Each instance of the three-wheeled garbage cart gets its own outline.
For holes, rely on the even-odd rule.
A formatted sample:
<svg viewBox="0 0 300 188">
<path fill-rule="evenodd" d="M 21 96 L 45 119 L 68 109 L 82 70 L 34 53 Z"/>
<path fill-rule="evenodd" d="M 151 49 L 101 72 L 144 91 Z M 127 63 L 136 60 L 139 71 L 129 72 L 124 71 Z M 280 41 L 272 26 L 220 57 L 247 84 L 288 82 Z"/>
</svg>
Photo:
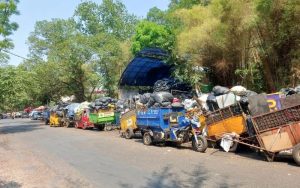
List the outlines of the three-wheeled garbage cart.
<svg viewBox="0 0 300 188">
<path fill-rule="evenodd" d="M 185 117 L 185 112 L 184 108 L 150 108 L 143 110 L 137 110 L 137 125 L 141 132 L 143 136 L 143 142 L 145 145 L 149 145 L 157 143 L 173 142 L 179 145 L 183 143 L 192 142 L 192 146 L 195 151 L 204 152 L 207 148 L 207 141 L 205 137 L 201 135 L 201 130 L 199 130 L 199 124 L 193 124 L 189 119 Z"/>
<path fill-rule="evenodd" d="M 94 128 L 94 124 L 90 121 L 89 114 L 89 109 L 85 109 L 79 113 L 75 115 L 75 128 L 80 128 L 85 130 L 86 129 L 92 129 Z"/>
<path fill-rule="evenodd" d="M 91 113 L 89 114 L 89 118 L 90 122 L 94 124 L 94 127 L 98 129 L 99 130 L 104 130 L 108 131 L 112 130 L 117 127 L 116 122 L 118 118 L 119 114 L 119 113 L 114 112 L 113 110 L 108 110 L 110 111 L 101 111 L 97 113 Z"/>
<path fill-rule="evenodd" d="M 136 112 L 135 110 L 131 110 L 121 115 L 120 122 L 121 131 L 121 135 L 125 137 L 127 139 L 131 139 L 135 134 L 135 133 L 139 132 L 139 130 L 136 123 Z"/>
<path fill-rule="evenodd" d="M 230 143 L 228 150 L 234 152 L 237 148 L 238 144 L 237 140 L 240 139 L 244 139 L 248 137 L 247 130 L 246 122 L 246 118 L 244 114 L 243 113 L 242 109 L 239 104 L 235 104 L 221 109 L 216 110 L 210 113 L 205 115 L 205 122 L 207 129 L 207 136 L 208 140 L 216 143 L 220 143 L 221 139 L 229 136 L 230 137 L 234 137 L 234 141 Z"/>
</svg>

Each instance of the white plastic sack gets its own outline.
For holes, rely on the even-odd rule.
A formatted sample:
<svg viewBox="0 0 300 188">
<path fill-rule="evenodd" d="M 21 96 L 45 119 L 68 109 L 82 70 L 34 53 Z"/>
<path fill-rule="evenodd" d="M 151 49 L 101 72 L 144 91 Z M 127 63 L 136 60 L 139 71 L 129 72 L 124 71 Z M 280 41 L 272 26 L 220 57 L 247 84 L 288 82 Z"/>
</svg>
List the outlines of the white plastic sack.
<svg viewBox="0 0 300 188">
<path fill-rule="evenodd" d="M 191 99 L 185 99 L 183 102 L 184 108 L 187 110 L 192 109 L 195 105 L 197 102 L 195 100 Z"/>
<path fill-rule="evenodd" d="M 246 95 L 247 91 L 246 93 L 247 89 L 245 87 L 241 86 L 235 86 L 233 87 L 229 90 L 235 94 L 235 95 L 242 96 Z"/>
<path fill-rule="evenodd" d="M 220 146 L 224 149 L 225 152 L 228 152 L 229 151 L 231 146 L 232 146 L 233 142 L 233 136 L 228 134 L 229 135 L 226 135 L 222 137 Z"/>
<path fill-rule="evenodd" d="M 237 101 L 237 96 L 232 93 L 227 93 L 229 94 L 226 94 L 219 96 L 216 97 L 219 108 L 224 108 L 231 105 L 235 104 Z"/>
<path fill-rule="evenodd" d="M 206 102 L 207 100 L 207 98 L 209 94 L 202 94 L 202 96 L 201 94 L 199 98 L 198 98 L 200 101 L 202 105 L 202 106 L 205 110 L 209 110 L 209 108 Z"/>
</svg>

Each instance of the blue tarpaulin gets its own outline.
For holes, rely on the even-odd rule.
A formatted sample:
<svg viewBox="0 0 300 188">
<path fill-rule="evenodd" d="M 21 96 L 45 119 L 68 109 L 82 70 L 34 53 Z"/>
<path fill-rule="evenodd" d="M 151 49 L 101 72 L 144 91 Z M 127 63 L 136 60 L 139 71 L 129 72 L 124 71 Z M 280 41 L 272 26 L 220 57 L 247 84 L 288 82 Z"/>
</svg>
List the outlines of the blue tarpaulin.
<svg viewBox="0 0 300 188">
<path fill-rule="evenodd" d="M 164 59 L 168 56 L 167 53 L 162 50 L 158 49 L 146 49 L 142 51 L 129 63 L 127 67 L 123 73 L 119 82 L 120 87 L 121 86 L 153 86 L 156 81 L 163 78 L 169 78 L 171 74 L 171 66 L 165 63 Z"/>
</svg>

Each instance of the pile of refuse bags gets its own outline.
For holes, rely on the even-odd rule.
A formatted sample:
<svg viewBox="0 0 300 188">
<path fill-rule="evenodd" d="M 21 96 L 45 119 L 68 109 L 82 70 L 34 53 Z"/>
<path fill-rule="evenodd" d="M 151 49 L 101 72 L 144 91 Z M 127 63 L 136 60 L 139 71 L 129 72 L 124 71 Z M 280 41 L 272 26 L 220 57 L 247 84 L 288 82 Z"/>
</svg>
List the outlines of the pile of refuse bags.
<svg viewBox="0 0 300 188">
<path fill-rule="evenodd" d="M 298 87 L 292 88 L 283 88 L 278 92 L 285 94 L 283 95 L 287 96 L 295 94 L 300 94 L 300 85 L 296 86 Z"/>
<path fill-rule="evenodd" d="M 115 108 L 115 104 L 117 103 L 117 100 L 110 97 L 104 97 L 97 99 L 92 103 L 89 105 L 91 106 L 89 106 L 92 111 L 104 110 L 113 109 Z"/>
<path fill-rule="evenodd" d="M 134 102 L 131 100 L 122 99 L 118 100 L 116 104 L 115 103 L 116 108 L 116 112 L 124 113 L 135 107 Z"/>
<path fill-rule="evenodd" d="M 63 112 L 64 108 L 65 108 L 69 105 L 71 104 L 69 102 L 65 102 L 61 101 L 59 102 L 58 103 L 58 104 L 54 106 L 51 108 L 50 107 L 50 112 L 55 112 L 58 116 L 62 117 L 63 116 Z"/>
<path fill-rule="evenodd" d="M 189 91 L 193 90 L 191 89 L 193 88 L 189 85 L 178 80 L 171 78 L 166 78 L 156 81 L 153 87 L 154 91 L 157 92 L 163 92 L 161 91 L 167 92 L 171 92 L 171 90 Z"/>
<path fill-rule="evenodd" d="M 165 91 L 158 91 L 160 92 L 148 93 L 143 94 L 135 97 L 137 100 L 136 99 L 137 104 L 140 104 L 148 108 L 154 107 L 155 108 L 164 107 L 168 108 L 169 107 L 183 107 L 183 104 L 177 99 L 169 92 Z"/>
<path fill-rule="evenodd" d="M 250 96 L 257 95 L 257 93 L 253 91 L 247 90 L 245 87 L 241 86 L 235 86 L 230 89 L 226 87 L 220 86 L 215 86 L 210 94 L 204 95 L 199 98 L 201 102 L 206 102 L 204 105 L 208 111 L 214 111 L 237 103 L 238 102 L 239 102 L 244 112 L 248 112 L 248 97 Z"/>
<path fill-rule="evenodd" d="M 74 108 L 75 115 L 76 114 L 82 114 L 85 109 L 89 109 L 89 107 L 91 103 L 87 102 L 83 102 L 81 103 L 77 106 Z"/>
</svg>

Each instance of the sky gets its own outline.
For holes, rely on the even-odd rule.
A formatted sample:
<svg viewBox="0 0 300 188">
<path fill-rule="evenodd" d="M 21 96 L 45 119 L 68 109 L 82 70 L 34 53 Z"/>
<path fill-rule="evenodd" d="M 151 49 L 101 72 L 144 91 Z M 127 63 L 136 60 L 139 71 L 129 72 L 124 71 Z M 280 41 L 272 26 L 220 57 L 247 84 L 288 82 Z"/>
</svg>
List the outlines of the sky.
<svg viewBox="0 0 300 188">
<path fill-rule="evenodd" d="M 46 20 L 50 20 L 53 18 L 68 18 L 72 16 L 76 7 L 83 0 L 20 0 L 18 7 L 20 14 L 12 17 L 12 21 L 18 22 L 19 27 L 10 38 L 13 40 L 15 47 L 10 52 L 26 58 L 28 53 L 28 47 L 26 43 L 28 37 L 30 33 L 34 30 L 34 26 L 37 21 Z M 145 17 L 149 9 L 155 6 L 163 10 L 167 9 L 168 3 L 169 5 L 169 0 L 121 0 L 125 5 L 130 13 L 132 13 L 139 17 Z M 13 65 L 17 65 L 23 61 L 23 59 L 11 55 L 10 57 L 9 64 Z M 101 3 L 101 0 L 92 0 L 97 3 Z"/>
</svg>

